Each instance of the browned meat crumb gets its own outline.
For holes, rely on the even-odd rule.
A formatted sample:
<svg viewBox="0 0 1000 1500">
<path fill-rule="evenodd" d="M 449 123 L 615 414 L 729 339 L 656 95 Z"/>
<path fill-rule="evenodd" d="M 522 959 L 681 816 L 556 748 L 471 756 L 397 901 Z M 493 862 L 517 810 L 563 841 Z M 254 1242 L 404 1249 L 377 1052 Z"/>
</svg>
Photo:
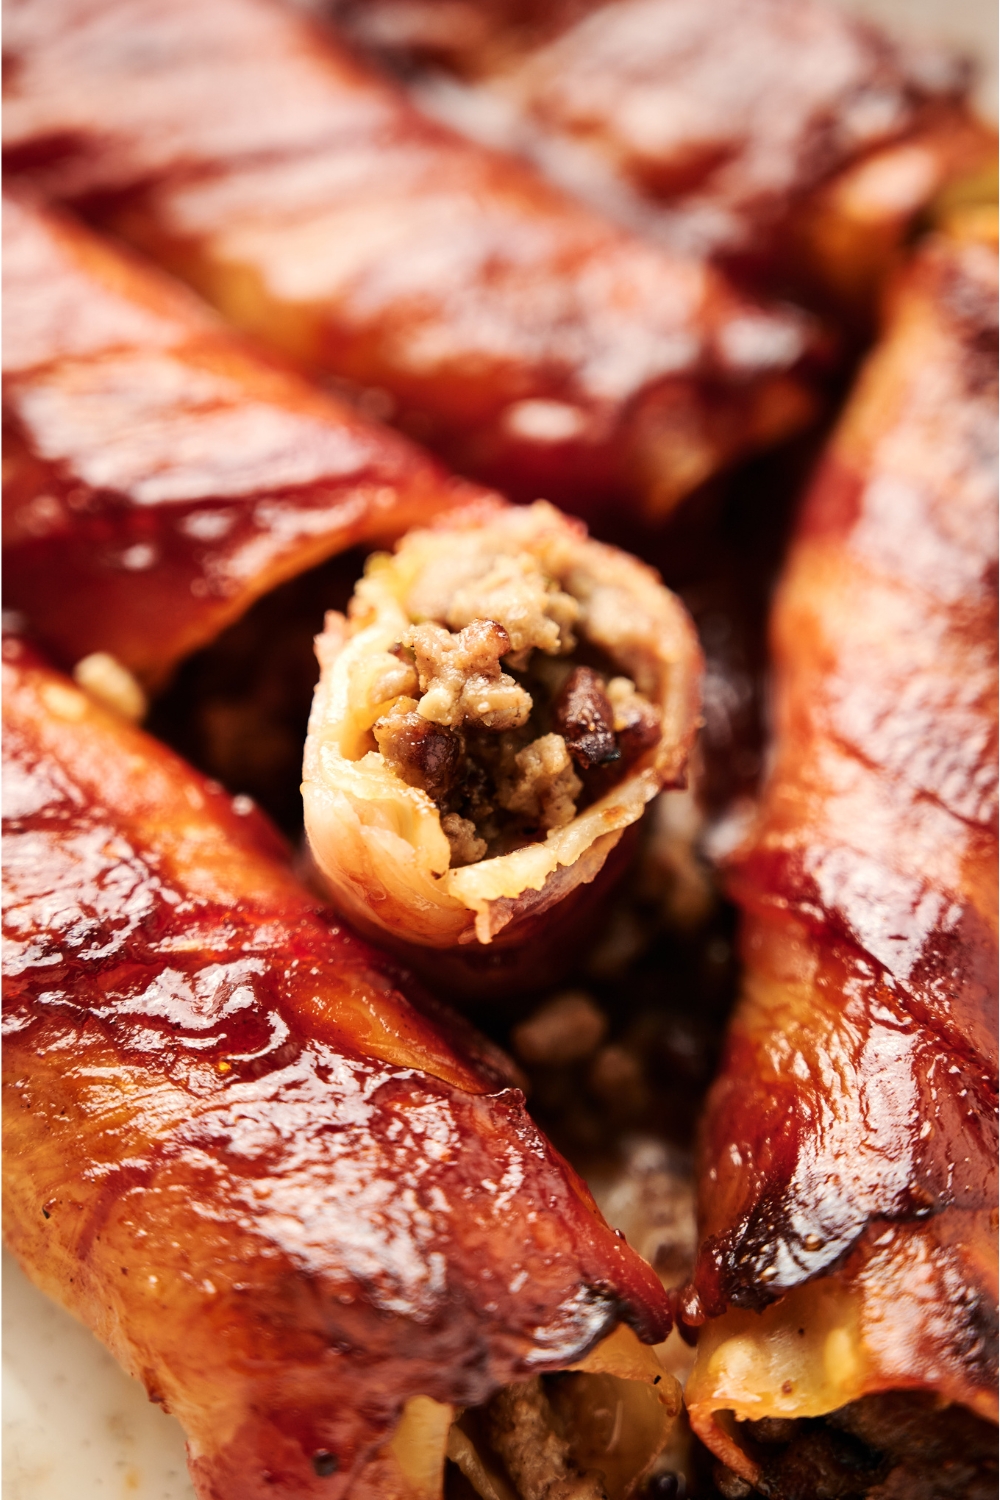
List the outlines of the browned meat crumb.
<svg viewBox="0 0 1000 1500">
<path fill-rule="evenodd" d="M 434 801 L 441 802 L 453 791 L 459 776 L 465 752 L 463 739 L 460 734 L 421 715 L 414 699 L 405 697 L 397 700 L 389 714 L 377 720 L 373 728 L 375 739 L 384 758 L 407 785 L 422 787 Z"/>
<path fill-rule="evenodd" d="M 532 708 L 531 696 L 500 668 L 500 659 L 510 651 L 510 638 L 502 625 L 490 619 L 475 619 L 456 635 L 437 624 L 416 625 L 406 632 L 402 643 L 413 650 L 421 694 L 418 710 L 423 717 L 438 724 L 458 728 L 467 723 L 496 731 L 521 727 L 527 720 Z"/>
<path fill-rule="evenodd" d="M 660 735 L 661 717 L 655 706 L 637 692 L 633 683 L 626 677 L 616 677 L 607 682 L 606 693 L 613 712 L 613 726 L 623 759 L 628 763 L 656 743 Z"/>
<path fill-rule="evenodd" d="M 618 1116 L 639 1115 L 648 1102 L 649 1093 L 642 1062 L 631 1050 L 617 1043 L 611 1043 L 601 1048 L 595 1057 L 588 1073 L 588 1085 L 592 1093 Z"/>
<path fill-rule="evenodd" d="M 454 813 L 448 813 L 441 820 L 443 831 L 448 839 L 451 850 L 450 868 L 457 868 L 478 862 L 485 856 L 488 846 L 486 840 L 477 835 L 475 823 Z"/>
<path fill-rule="evenodd" d="M 534 559 L 527 555 L 495 557 L 484 574 L 455 590 L 445 617 L 452 629 L 459 629 L 478 619 L 488 618 L 500 622 L 508 632 L 511 651 L 520 655 L 539 649 L 550 655 L 566 654 L 575 644 L 572 627 L 579 615 L 579 605 L 573 597 L 559 589 L 545 574 Z"/>
<path fill-rule="evenodd" d="M 592 1472 L 581 1474 L 576 1471 L 569 1456 L 569 1445 L 555 1432 L 554 1415 L 539 1378 L 506 1387 L 493 1398 L 488 1409 L 491 1444 L 503 1461 L 523 1500 L 606 1500 L 606 1493 L 599 1476 Z"/>
<path fill-rule="evenodd" d="M 712 1477 L 716 1488 L 725 1500 L 744 1500 L 753 1494 L 753 1487 L 733 1471 L 720 1463 L 713 1465 Z"/>
<path fill-rule="evenodd" d="M 577 800 L 583 785 L 574 772 L 565 741 L 559 734 L 548 734 L 533 741 L 515 755 L 515 775 L 501 778 L 497 790 L 497 801 L 508 811 L 521 814 L 545 831 L 566 826 L 575 817 Z"/>
<path fill-rule="evenodd" d="M 615 736 L 613 707 L 606 694 L 603 681 L 597 672 L 587 666 L 576 666 L 568 677 L 553 706 L 553 723 L 565 741 L 568 751 L 579 766 L 588 769 L 618 760 L 622 757 Z"/>
<path fill-rule="evenodd" d="M 526 1063 L 559 1066 L 579 1061 L 591 1055 L 603 1041 L 608 1025 L 606 1017 L 589 995 L 581 991 L 571 991 L 552 997 L 512 1031 L 512 1043 L 518 1055 Z"/>
</svg>

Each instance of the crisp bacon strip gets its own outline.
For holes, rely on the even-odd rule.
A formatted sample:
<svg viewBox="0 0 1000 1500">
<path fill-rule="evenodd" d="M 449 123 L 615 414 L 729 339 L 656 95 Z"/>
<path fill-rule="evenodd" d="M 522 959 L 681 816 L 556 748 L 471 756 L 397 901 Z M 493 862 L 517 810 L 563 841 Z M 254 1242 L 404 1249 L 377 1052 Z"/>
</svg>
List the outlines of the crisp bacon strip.
<svg viewBox="0 0 1000 1500">
<path fill-rule="evenodd" d="M 867 300 L 890 266 L 913 221 L 951 179 L 994 169 L 995 135 L 972 117 L 967 106 L 968 70 L 951 56 L 898 44 L 838 4 L 806 0 L 486 0 L 330 0 L 345 27 L 379 56 L 408 69 L 432 65 L 419 87 L 425 103 L 477 133 L 522 149 L 577 191 L 680 248 L 736 261 L 768 280 L 831 293 L 854 306 Z M 440 85 L 442 68 L 470 86 Z"/>
<path fill-rule="evenodd" d="M 526 164 L 485 150 L 417 113 L 400 89 L 353 58 L 331 34 L 275 0 L 28 0 L 10 5 L 5 34 L 10 80 L 4 113 L 7 172 L 29 174 L 46 193 L 82 205 L 191 282 L 233 321 L 290 353 L 311 369 L 372 389 L 398 423 L 438 449 L 456 466 L 529 501 L 542 495 L 576 510 L 627 494 L 656 517 L 725 464 L 800 427 L 814 407 L 798 371 L 812 336 L 801 315 L 748 300 L 702 261 L 644 243 L 555 189 Z"/>
<path fill-rule="evenodd" d="M 823 1416 L 872 1447 L 898 1486 L 877 1494 L 915 1494 L 905 1451 L 914 1427 L 952 1422 L 948 1472 L 935 1470 L 934 1496 L 992 1494 L 997 1477 L 973 1473 L 985 1449 L 970 1416 L 996 1417 L 996 752 L 996 259 L 993 247 L 943 240 L 925 247 L 898 289 L 886 336 L 868 364 L 802 514 L 772 622 L 777 679 L 776 761 L 755 828 L 733 864 L 733 890 L 745 913 L 746 982 L 704 1128 L 701 1176 L 701 1249 L 686 1313 L 701 1329 L 697 1367 L 687 1390 L 693 1426 L 726 1462 L 771 1496 L 791 1495 L 797 1443 L 786 1419 Z M 894 1425 L 884 1419 L 890 1392 L 914 1393 Z M 908 1462 L 923 1463 L 918 1442 Z"/>
<path fill-rule="evenodd" d="M 464 1432 L 449 1433 L 455 1407 L 477 1406 L 504 1385 L 585 1361 L 605 1405 L 624 1400 L 625 1429 L 601 1459 L 609 1497 L 625 1497 L 661 1446 L 679 1401 L 676 1386 L 624 1323 L 654 1342 L 670 1328 L 665 1295 L 653 1271 L 603 1223 L 585 1187 L 538 1133 L 489 1048 L 414 996 L 378 954 L 332 922 L 293 879 L 265 820 L 189 770 L 170 751 L 100 707 L 11 639 L 4 663 L 5 1095 L 4 1234 L 32 1279 L 87 1324 L 186 1428 L 193 1481 L 203 1500 L 252 1500 L 281 1496 L 439 1498 L 447 1448 L 475 1477 L 492 1455 Z M 558 1388 L 570 1428 L 557 1456 L 564 1476 L 592 1466 L 584 1422 L 590 1388 L 579 1374 Z M 550 1407 L 535 1380 L 534 1417 L 544 1422 Z"/>
<path fill-rule="evenodd" d="M 4 560 L 7 604 L 22 609 L 49 648 L 69 666 L 93 652 L 109 653 L 148 687 L 159 687 L 179 660 L 205 643 L 276 585 L 355 543 L 387 540 L 474 493 L 401 438 L 258 356 L 228 332 L 188 292 L 72 222 L 13 197 L 4 197 Z"/>
</svg>

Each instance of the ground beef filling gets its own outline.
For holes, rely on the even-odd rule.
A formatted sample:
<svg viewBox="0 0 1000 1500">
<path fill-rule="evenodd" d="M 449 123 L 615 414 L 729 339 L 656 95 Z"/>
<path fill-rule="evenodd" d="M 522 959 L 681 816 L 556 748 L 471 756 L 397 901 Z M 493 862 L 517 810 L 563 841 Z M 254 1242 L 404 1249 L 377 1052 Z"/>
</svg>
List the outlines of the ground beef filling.
<svg viewBox="0 0 1000 1500">
<path fill-rule="evenodd" d="M 996 1428 L 959 1406 L 939 1408 L 932 1397 L 913 1392 L 894 1392 L 863 1398 L 821 1419 L 767 1419 L 742 1423 L 764 1472 L 760 1491 L 774 1500 L 989 1500 L 997 1494 Z M 750 1486 L 726 1469 L 715 1475 L 720 1493 L 732 1500 L 753 1494 Z"/>
<path fill-rule="evenodd" d="M 426 791 L 440 810 L 453 868 L 513 850 L 569 823 L 584 804 L 603 794 L 659 736 L 660 715 L 627 678 L 610 675 L 571 659 L 576 646 L 560 596 L 549 589 L 545 598 L 557 598 L 557 620 L 522 608 L 509 628 L 495 619 L 475 617 L 455 631 L 436 621 L 414 624 L 402 635 L 379 677 L 397 696 L 389 712 L 376 721 L 373 733 L 381 754 L 403 781 Z M 461 598 L 462 609 L 448 611 L 449 620 L 468 616 L 469 603 Z"/>
</svg>

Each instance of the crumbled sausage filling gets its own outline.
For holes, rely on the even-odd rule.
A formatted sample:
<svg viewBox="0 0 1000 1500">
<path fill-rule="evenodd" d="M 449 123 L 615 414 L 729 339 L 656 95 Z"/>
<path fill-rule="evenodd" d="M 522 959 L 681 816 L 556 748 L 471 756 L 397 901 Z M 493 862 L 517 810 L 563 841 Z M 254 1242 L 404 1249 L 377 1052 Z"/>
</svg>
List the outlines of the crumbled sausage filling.
<svg viewBox="0 0 1000 1500">
<path fill-rule="evenodd" d="M 431 722 L 457 729 L 469 725 L 499 732 L 523 726 L 529 718 L 533 702 L 527 691 L 499 666 L 512 647 L 507 630 L 493 619 L 476 619 L 455 635 L 440 625 L 429 623 L 417 625 L 405 633 L 401 645 L 412 650 L 421 697 L 417 711 Z"/>
<path fill-rule="evenodd" d="M 997 1493 L 996 1427 L 959 1406 L 939 1407 L 931 1395 L 901 1390 L 865 1397 L 819 1419 L 764 1419 L 743 1423 L 763 1470 L 762 1492 L 779 1500 L 803 1500 L 822 1496 L 834 1500 L 975 1500 L 991 1500 Z M 751 1488 L 725 1469 L 714 1476 L 721 1494 L 748 1494 Z"/>
<path fill-rule="evenodd" d="M 604 793 L 659 736 L 660 714 L 627 679 L 575 660 L 580 605 L 548 576 L 528 553 L 485 558 L 481 555 L 443 556 L 425 568 L 406 601 L 412 623 L 376 669 L 369 691 L 373 701 L 394 700 L 372 730 L 380 753 L 403 781 L 426 791 L 439 808 L 454 868 L 507 852 L 568 824 L 584 803 Z"/>
</svg>

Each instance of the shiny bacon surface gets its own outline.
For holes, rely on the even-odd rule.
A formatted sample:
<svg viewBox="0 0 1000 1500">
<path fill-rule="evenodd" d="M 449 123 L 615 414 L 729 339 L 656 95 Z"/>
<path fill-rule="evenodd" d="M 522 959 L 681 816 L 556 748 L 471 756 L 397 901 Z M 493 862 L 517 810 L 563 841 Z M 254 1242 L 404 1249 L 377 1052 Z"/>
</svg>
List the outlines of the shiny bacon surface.
<svg viewBox="0 0 1000 1500">
<path fill-rule="evenodd" d="M 96 650 L 110 652 L 148 685 L 157 687 L 180 659 L 211 639 L 274 586 L 355 543 L 389 539 L 474 492 L 400 438 L 245 347 L 183 289 L 81 226 L 9 194 L 4 201 L 4 558 L 7 603 L 24 611 L 39 635 L 67 666 Z"/>
<path fill-rule="evenodd" d="M 186 1427 L 196 1488 L 214 1500 L 246 1500 L 270 1494 L 384 1496 L 377 1469 L 364 1470 L 410 1396 L 421 1393 L 446 1403 L 476 1403 L 510 1378 L 557 1367 L 577 1358 L 622 1317 L 656 1340 L 670 1323 L 657 1277 L 601 1220 L 584 1186 L 539 1134 L 488 1051 L 408 999 L 399 978 L 374 951 L 332 923 L 291 877 L 270 827 L 141 733 L 99 708 L 15 641 L 7 641 L 4 666 L 5 1008 L 5 1236 L 34 1280 L 88 1324 Z"/>
<path fill-rule="evenodd" d="M 913 219 L 953 175 L 991 168 L 995 150 L 990 132 L 973 120 L 964 102 L 969 69 L 940 49 L 902 45 L 830 0 L 570 0 L 555 4 L 452 0 L 330 0 L 346 28 L 375 53 L 408 70 L 431 67 L 421 86 L 429 104 L 536 157 L 546 171 L 673 245 L 747 263 L 759 274 L 852 299 L 871 290 Z M 433 70 L 443 68 L 473 86 L 459 92 L 435 86 Z"/>
<path fill-rule="evenodd" d="M 317 370 L 375 390 L 397 422 L 443 452 L 452 463 L 527 500 L 543 495 L 580 510 L 628 493 L 657 516 L 725 464 L 800 427 L 813 405 L 798 372 L 813 336 L 800 314 L 748 300 L 701 260 L 646 244 L 563 194 L 522 162 L 484 150 L 418 114 L 398 87 L 361 64 L 327 31 L 274 0 L 100 0 L 11 0 L 4 37 L 11 61 L 5 115 L 7 171 L 30 176 L 47 193 L 82 205 L 189 280 L 230 318 Z"/>
<path fill-rule="evenodd" d="M 838 1333 L 837 1358 L 816 1345 L 813 1372 L 795 1369 L 795 1327 L 762 1380 L 766 1414 L 809 1416 L 875 1391 L 923 1390 L 996 1419 L 996 751 L 996 261 L 989 245 L 939 240 L 922 250 L 896 292 L 886 334 L 867 366 L 802 511 L 773 616 L 772 641 L 777 667 L 776 758 L 756 825 L 733 863 L 732 886 L 744 913 L 745 984 L 703 1131 L 700 1202 L 702 1240 L 690 1309 L 760 1347 L 781 1320 Z M 733 1354 L 726 1374 L 710 1320 L 689 1395 L 696 1427 L 715 1442 L 708 1413 L 728 1406 L 748 1415 Z"/>
</svg>

